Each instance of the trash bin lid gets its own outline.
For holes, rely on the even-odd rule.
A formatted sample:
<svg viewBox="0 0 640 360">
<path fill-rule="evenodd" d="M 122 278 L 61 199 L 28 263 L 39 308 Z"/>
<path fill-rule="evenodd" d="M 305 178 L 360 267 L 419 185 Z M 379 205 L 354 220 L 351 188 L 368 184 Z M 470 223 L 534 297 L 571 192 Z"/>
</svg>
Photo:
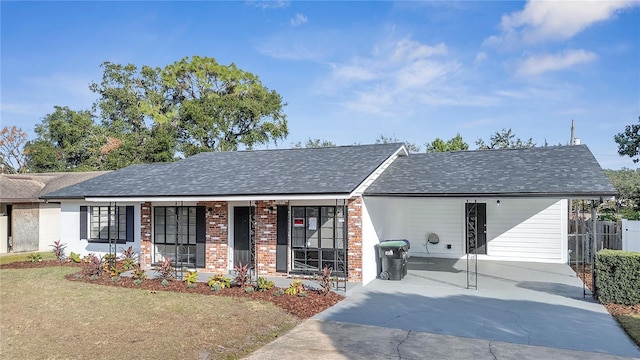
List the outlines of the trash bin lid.
<svg viewBox="0 0 640 360">
<path fill-rule="evenodd" d="M 379 247 L 388 248 L 397 248 L 406 247 L 407 245 L 408 244 L 404 241 L 400 240 L 396 240 L 394 241 L 384 241 L 379 243 Z"/>
</svg>

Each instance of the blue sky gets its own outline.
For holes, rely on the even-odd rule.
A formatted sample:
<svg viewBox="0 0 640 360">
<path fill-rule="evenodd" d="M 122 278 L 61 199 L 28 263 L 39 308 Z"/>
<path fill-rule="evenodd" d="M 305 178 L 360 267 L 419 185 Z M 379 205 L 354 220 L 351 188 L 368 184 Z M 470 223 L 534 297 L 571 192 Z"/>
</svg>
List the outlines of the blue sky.
<svg viewBox="0 0 640 360">
<path fill-rule="evenodd" d="M 421 145 L 438 137 L 446 140 L 460 133 L 474 150 L 476 138 L 486 139 L 497 130 L 510 127 L 520 139 L 532 138 L 536 143 L 565 144 L 569 141 L 571 120 L 576 120 L 576 136 L 589 147 L 604 168 L 638 167 L 630 159 L 618 156 L 613 136 L 640 116 L 640 2 L 569 1 L 525 2 L 284 2 L 1 2 L 1 126 L 17 125 L 34 137 L 34 126 L 57 105 L 89 110 L 96 97 L 88 89 L 89 82 L 101 80 L 101 62 L 162 66 L 192 55 L 215 57 L 222 64 L 232 63 L 259 76 L 265 86 L 280 93 L 285 101 L 291 135 L 277 147 L 285 148 L 308 138 L 328 139 L 342 145 L 373 142 L 382 134 Z"/>
</svg>

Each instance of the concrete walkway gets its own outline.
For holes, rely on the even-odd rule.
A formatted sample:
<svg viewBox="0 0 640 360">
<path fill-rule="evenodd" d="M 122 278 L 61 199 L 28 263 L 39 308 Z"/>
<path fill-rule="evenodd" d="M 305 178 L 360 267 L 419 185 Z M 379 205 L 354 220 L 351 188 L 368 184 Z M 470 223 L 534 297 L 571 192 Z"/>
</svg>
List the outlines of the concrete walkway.
<svg viewBox="0 0 640 360">
<path fill-rule="evenodd" d="M 537 360 L 542 359 L 565 360 L 603 360 L 628 359 L 628 357 L 516 344 L 495 341 L 474 339 L 397 329 L 376 327 L 339 322 L 311 319 L 306 321 L 278 339 L 266 345 L 250 355 L 245 359 L 252 360 L 312 359 L 334 360 L 355 359 L 377 360 L 384 359 L 421 360 L 425 359 L 488 360 Z"/>
<path fill-rule="evenodd" d="M 590 294 L 583 298 L 583 284 L 567 265 L 534 263 L 483 261 L 479 263 L 478 290 L 467 290 L 466 262 L 446 259 L 412 259 L 407 277 L 401 281 L 375 280 L 366 286 L 349 292 L 346 299 L 296 328 L 273 344 L 278 344 L 273 358 L 310 357 L 335 358 L 450 358 L 454 359 L 487 357 L 491 359 L 552 358 L 576 359 L 629 357 L 640 358 L 640 350 L 628 337 L 602 305 L 592 300 Z M 271 345 L 267 345 L 251 357 L 270 359 Z M 290 357 L 284 352 L 291 350 Z"/>
</svg>

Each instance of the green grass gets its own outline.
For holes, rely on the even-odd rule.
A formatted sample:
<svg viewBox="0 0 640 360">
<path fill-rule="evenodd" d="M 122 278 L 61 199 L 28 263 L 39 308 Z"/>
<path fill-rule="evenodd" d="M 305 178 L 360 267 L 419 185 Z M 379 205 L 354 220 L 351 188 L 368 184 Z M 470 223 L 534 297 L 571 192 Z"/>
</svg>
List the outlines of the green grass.
<svg viewBox="0 0 640 360">
<path fill-rule="evenodd" d="M 28 253 L 14 253 L 4 254 L 0 255 L 0 264 L 4 264 L 21 261 L 28 261 L 28 257 L 35 252 L 30 252 Z M 51 250 L 46 252 L 41 252 L 39 253 L 42 257 L 43 260 L 51 260 L 55 259 L 55 255 Z"/>
<path fill-rule="evenodd" d="M 640 315 L 621 315 L 616 317 L 617 320 L 632 339 L 640 347 Z"/>
<path fill-rule="evenodd" d="M 294 326 L 301 321 L 272 304 L 248 299 L 157 291 L 153 292 L 143 290 L 103 286 L 65 280 L 64 276 L 79 270 L 65 267 L 48 267 L 35 269 L 0 269 L 0 358 L 13 359 L 66 358 L 123 359 L 131 358 L 146 359 L 197 359 L 204 351 L 214 359 L 225 359 L 243 357 Z"/>
</svg>

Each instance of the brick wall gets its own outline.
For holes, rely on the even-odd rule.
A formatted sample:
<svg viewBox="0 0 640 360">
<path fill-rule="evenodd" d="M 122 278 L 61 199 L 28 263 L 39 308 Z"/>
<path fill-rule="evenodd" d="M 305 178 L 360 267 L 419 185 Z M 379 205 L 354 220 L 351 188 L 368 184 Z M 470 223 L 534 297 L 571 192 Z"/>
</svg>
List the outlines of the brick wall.
<svg viewBox="0 0 640 360">
<path fill-rule="evenodd" d="M 256 245 L 256 268 L 258 276 L 265 275 L 278 275 L 276 272 L 276 255 L 277 233 L 277 206 L 275 201 L 256 201 L 255 213 L 256 217 L 255 241 Z"/>
<path fill-rule="evenodd" d="M 348 253 L 347 257 L 348 261 L 348 281 L 361 282 L 362 280 L 362 201 L 361 197 L 348 199 L 347 217 L 348 215 Z"/>
<path fill-rule="evenodd" d="M 151 222 L 151 202 L 145 202 L 141 204 L 141 240 L 139 261 L 143 267 L 150 267 L 152 260 L 152 244 L 151 239 L 152 235 Z"/>
<path fill-rule="evenodd" d="M 228 271 L 228 256 L 229 252 L 228 247 L 228 206 L 227 202 L 198 202 L 196 206 L 204 206 L 206 209 L 205 213 L 206 235 L 206 252 L 205 259 L 206 265 L 206 270 L 226 274 Z"/>
</svg>

